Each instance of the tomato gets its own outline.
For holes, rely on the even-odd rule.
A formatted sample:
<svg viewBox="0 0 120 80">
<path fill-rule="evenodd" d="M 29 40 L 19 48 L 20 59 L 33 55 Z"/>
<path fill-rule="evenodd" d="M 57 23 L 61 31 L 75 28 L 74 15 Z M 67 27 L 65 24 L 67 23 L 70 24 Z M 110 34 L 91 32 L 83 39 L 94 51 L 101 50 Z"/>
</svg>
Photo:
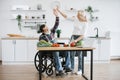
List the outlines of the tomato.
<svg viewBox="0 0 120 80">
<path fill-rule="evenodd" d="M 69 45 L 68 44 L 64 44 L 64 47 L 68 47 Z"/>
<path fill-rule="evenodd" d="M 74 42 L 70 43 L 71 48 L 72 47 L 75 47 L 76 43 L 75 45 L 75 42 Z"/>
<path fill-rule="evenodd" d="M 56 43 L 54 43 L 53 42 L 52 47 L 60 47 L 60 45 Z"/>
</svg>

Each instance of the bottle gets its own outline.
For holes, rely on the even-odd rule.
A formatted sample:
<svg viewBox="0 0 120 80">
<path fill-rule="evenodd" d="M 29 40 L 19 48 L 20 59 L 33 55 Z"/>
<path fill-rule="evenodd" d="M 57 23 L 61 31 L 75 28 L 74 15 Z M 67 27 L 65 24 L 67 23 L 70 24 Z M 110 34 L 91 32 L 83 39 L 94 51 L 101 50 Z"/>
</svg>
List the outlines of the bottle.
<svg viewBox="0 0 120 80">
<path fill-rule="evenodd" d="M 42 10 L 42 5 L 40 4 L 37 5 L 37 10 Z"/>
<path fill-rule="evenodd" d="M 45 19 L 45 14 L 42 15 L 43 19 Z"/>
</svg>

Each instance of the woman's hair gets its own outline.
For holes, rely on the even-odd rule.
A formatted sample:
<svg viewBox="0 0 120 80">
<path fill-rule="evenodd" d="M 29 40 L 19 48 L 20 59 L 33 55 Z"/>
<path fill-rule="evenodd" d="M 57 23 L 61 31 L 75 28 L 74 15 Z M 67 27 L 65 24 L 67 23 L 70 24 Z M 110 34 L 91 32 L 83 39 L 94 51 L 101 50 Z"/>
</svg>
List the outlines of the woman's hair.
<svg viewBox="0 0 120 80">
<path fill-rule="evenodd" d="M 39 33 L 43 32 L 43 28 L 45 27 L 45 24 L 41 24 L 43 25 L 40 25 L 38 32 Z"/>
</svg>

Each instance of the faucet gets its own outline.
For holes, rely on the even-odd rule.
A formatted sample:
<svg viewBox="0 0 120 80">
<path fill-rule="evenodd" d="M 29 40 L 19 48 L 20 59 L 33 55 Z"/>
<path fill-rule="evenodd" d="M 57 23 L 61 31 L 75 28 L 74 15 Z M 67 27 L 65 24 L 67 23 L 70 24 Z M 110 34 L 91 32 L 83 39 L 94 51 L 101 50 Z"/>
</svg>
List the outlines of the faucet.
<svg viewBox="0 0 120 80">
<path fill-rule="evenodd" d="M 97 37 L 98 39 L 98 29 L 99 28 L 95 27 L 94 30 L 97 30 L 96 38 Z"/>
</svg>

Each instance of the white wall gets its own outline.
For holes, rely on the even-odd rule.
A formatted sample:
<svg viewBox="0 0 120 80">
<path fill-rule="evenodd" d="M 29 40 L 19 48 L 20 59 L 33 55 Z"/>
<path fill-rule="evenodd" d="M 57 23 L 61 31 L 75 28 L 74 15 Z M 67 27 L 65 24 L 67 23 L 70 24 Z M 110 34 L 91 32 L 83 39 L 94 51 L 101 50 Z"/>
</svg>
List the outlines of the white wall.
<svg viewBox="0 0 120 80">
<path fill-rule="evenodd" d="M 100 11 L 95 14 L 96 15 L 99 17 L 99 21 L 91 23 L 89 23 L 89 27 L 88 34 L 91 35 L 95 35 L 95 31 L 93 29 L 94 27 L 98 27 L 99 28 L 99 32 L 100 36 L 104 36 L 104 32 L 110 30 L 112 35 L 111 36 L 112 41 L 111 44 L 112 44 L 111 46 L 112 56 L 118 55 L 120 56 L 119 46 L 120 44 L 119 39 L 120 41 L 120 36 L 116 35 L 119 34 L 120 34 L 120 27 L 119 29 L 120 23 L 120 8 L 120 0 L 59 0 L 61 4 L 61 9 L 63 10 L 71 8 L 71 7 L 77 9 L 84 9 L 88 6 L 90 5 L 94 8 L 92 9 L 97 9 Z M 26 33 L 31 35 L 32 34 L 36 34 L 36 32 L 32 30 L 20 32 L 17 26 L 17 22 L 12 20 L 11 21 L 11 16 L 12 12 L 10 11 L 13 4 L 14 5 L 27 5 L 35 7 L 37 6 L 37 4 L 41 3 L 44 9 L 47 10 L 46 13 L 47 25 L 50 27 L 52 27 L 54 23 L 54 17 L 52 13 L 51 5 L 52 1 L 56 1 L 54 0 L 0 0 L 0 35 L 1 37 L 6 36 L 7 33 L 20 33 L 24 34 Z M 72 32 L 73 26 L 72 28 L 72 23 L 69 23 L 69 21 L 65 21 L 60 15 L 60 24 L 59 28 L 63 29 L 62 30 L 62 36 L 70 37 L 70 36 Z M 68 12 L 65 13 L 69 14 Z"/>
</svg>

